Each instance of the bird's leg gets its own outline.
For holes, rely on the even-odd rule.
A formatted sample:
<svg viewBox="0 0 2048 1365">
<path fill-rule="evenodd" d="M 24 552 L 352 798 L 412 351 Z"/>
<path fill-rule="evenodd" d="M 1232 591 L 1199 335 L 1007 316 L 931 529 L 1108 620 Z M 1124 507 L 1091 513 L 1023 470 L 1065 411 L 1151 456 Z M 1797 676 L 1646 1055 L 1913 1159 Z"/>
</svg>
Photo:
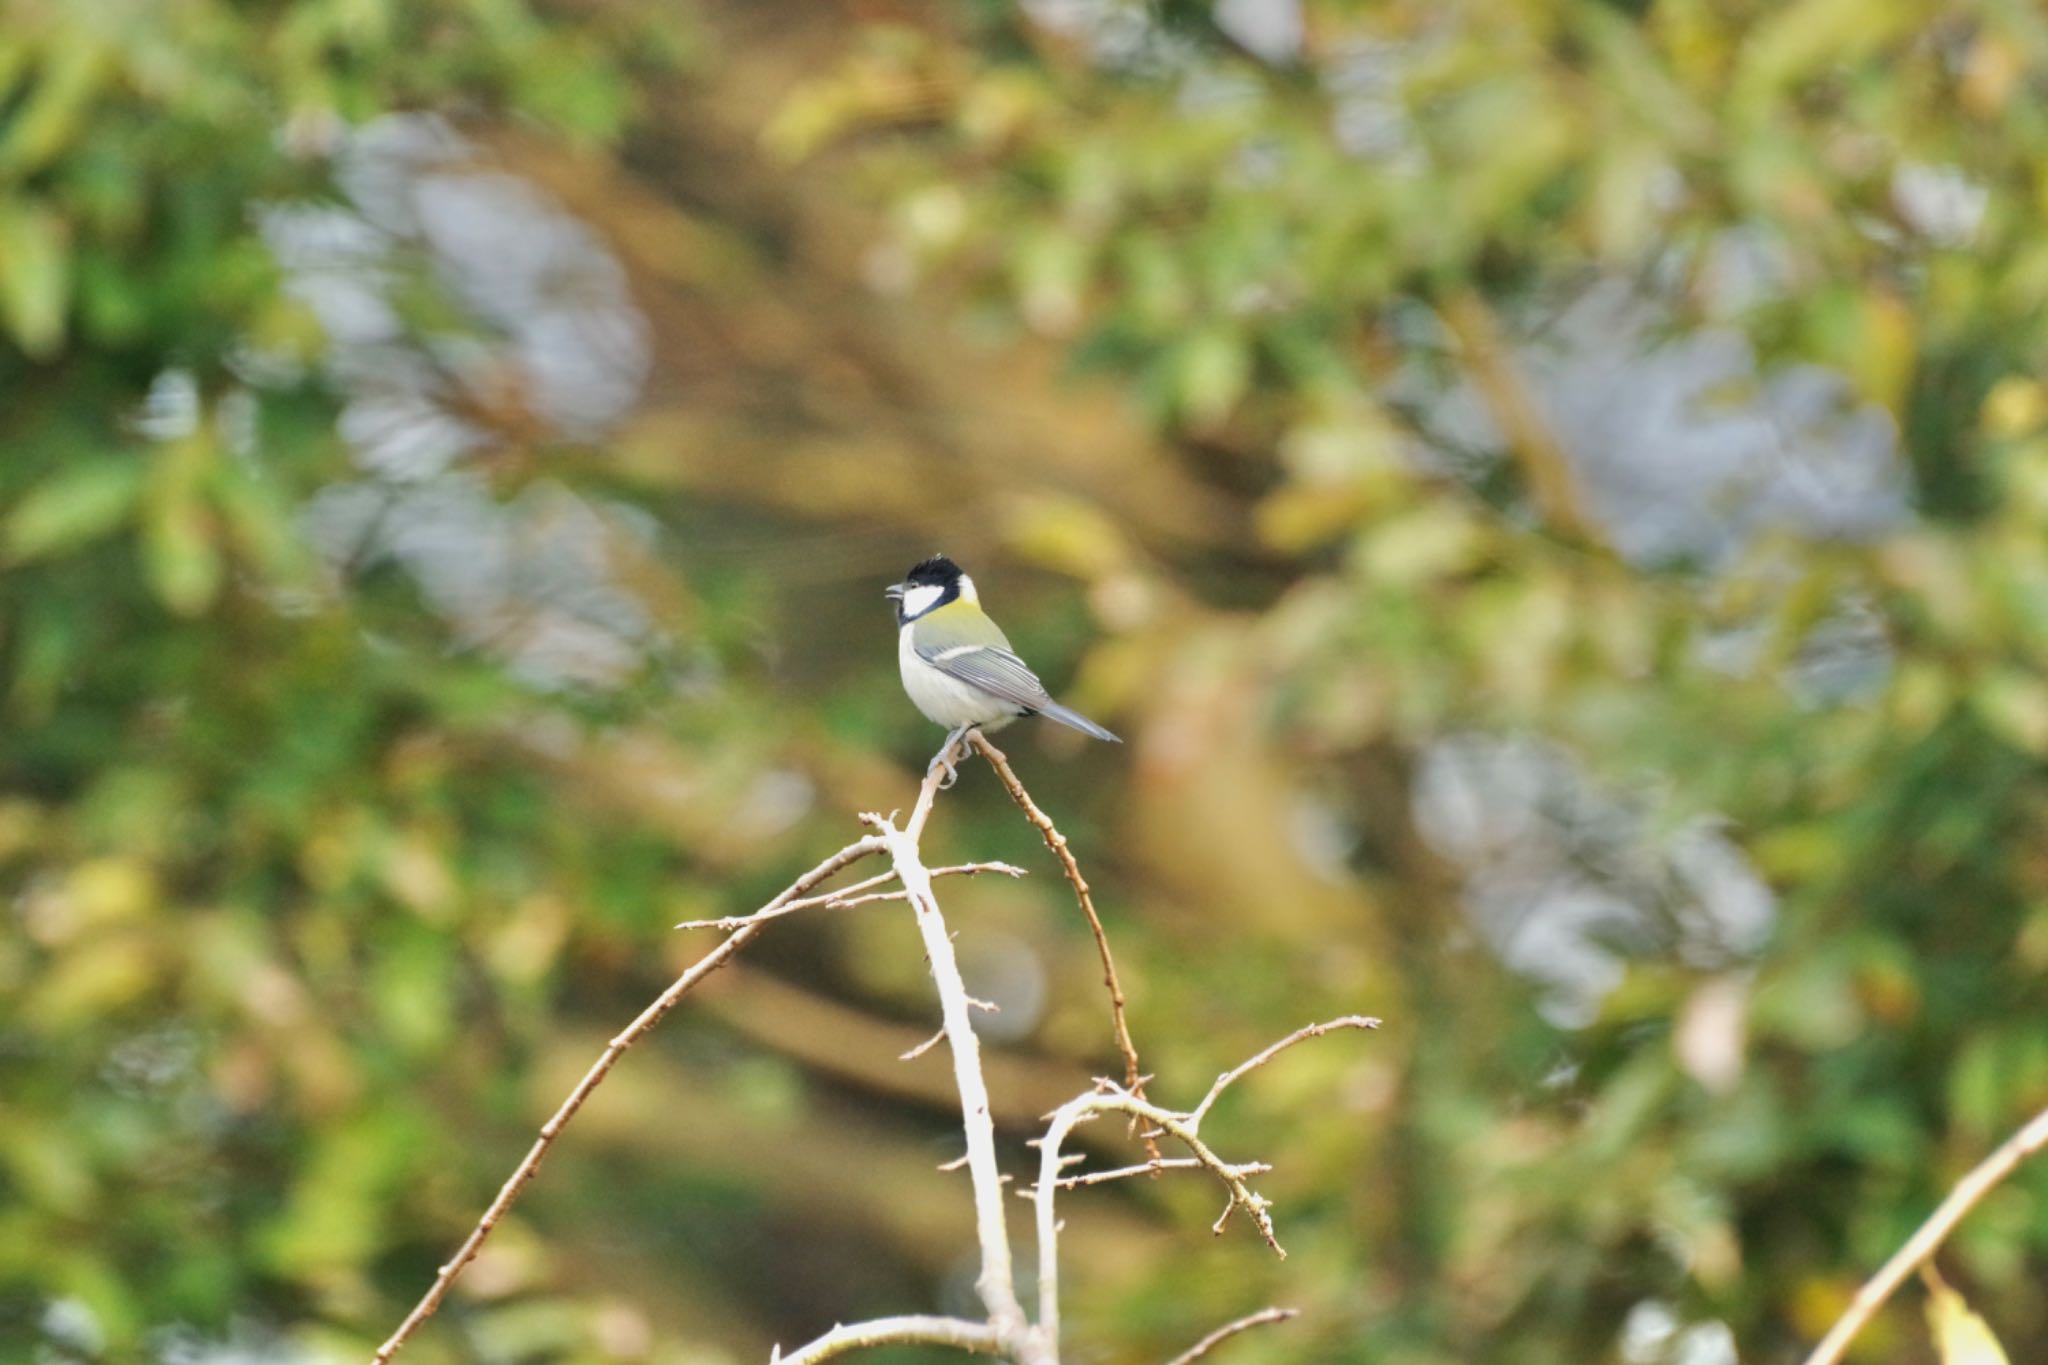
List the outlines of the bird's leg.
<svg viewBox="0 0 2048 1365">
<path fill-rule="evenodd" d="M 939 790 L 949 789 L 958 778 L 953 759 L 954 748 L 972 727 L 971 725 L 962 725 L 950 731 L 945 742 L 931 766 L 944 768 L 944 775 L 938 785 Z"/>
</svg>

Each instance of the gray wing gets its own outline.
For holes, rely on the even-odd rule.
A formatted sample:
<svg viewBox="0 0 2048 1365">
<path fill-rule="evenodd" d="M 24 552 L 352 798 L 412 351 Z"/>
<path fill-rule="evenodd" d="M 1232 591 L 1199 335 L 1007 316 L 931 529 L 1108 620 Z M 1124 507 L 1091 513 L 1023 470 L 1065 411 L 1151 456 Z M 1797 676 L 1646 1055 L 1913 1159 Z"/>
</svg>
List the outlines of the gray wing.
<svg viewBox="0 0 2048 1365">
<path fill-rule="evenodd" d="M 1104 741 L 1121 743 L 1116 735 L 1086 717 L 1054 701 L 1033 672 L 1009 649 L 993 645 L 954 644 L 942 647 L 916 650 L 919 656 L 942 673 L 1015 706 L 1025 713 L 1036 713 Z"/>
<path fill-rule="evenodd" d="M 918 649 L 919 656 L 943 673 L 1027 711 L 1039 711 L 1053 702 L 1039 679 L 1017 655 L 1007 649 L 989 645 L 955 645 L 933 649 Z"/>
</svg>

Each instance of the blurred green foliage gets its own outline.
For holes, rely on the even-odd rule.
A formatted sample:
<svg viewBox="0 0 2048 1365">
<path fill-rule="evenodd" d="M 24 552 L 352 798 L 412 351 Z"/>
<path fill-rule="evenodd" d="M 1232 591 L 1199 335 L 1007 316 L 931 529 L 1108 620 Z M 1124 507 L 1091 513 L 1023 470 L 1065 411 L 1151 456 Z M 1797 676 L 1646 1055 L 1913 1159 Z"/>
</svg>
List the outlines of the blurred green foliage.
<svg viewBox="0 0 2048 1365">
<path fill-rule="evenodd" d="M 1222 1150 L 1271 1160 L 1285 1266 L 1245 1236 L 1210 1241 L 1211 1191 L 1166 1179 L 1070 1201 L 1068 1333 L 1099 1360 L 1164 1359 L 1226 1317 L 1280 1300 L 1304 1317 L 1230 1346 L 1238 1360 L 1663 1364 L 1794 1359 L 1961 1173 L 2048 1098 L 2048 777 L 2048 240 L 2048 24 L 2029 5 L 1605 3 L 871 6 L 850 17 L 805 5 L 451 0 L 67 6 L 9 0 L 0 20 L 0 800 L 0 1359 L 364 1359 L 428 1281 L 583 1065 L 703 944 L 669 924 L 749 908 L 906 793 L 936 737 L 899 696 L 880 586 L 933 547 L 955 554 L 1055 689 L 1132 739 L 1121 751 L 1024 728 L 1005 744 L 1096 880 L 1157 1092 L 1174 1099 L 1309 1018 L 1366 1009 L 1389 1027 L 1293 1052 L 1215 1116 Z M 855 1316 L 962 1305 L 969 1234 L 943 1059 L 895 1062 L 931 1025 L 915 935 L 887 909 L 780 929 L 622 1064 L 409 1359 L 737 1362 Z M 970 975 L 999 1000 L 991 1079 L 1010 1151 L 1111 1056 L 1090 943 L 1029 830 L 972 767 L 933 825 L 938 853 L 1030 865 L 1026 884 L 945 886 Z M 2018 1361 L 2048 1350 L 2048 1172 L 2029 1168 L 1972 1215 L 1942 1266 Z M 1936 1359 L 1915 1304 L 1872 1327 L 1863 1359 Z"/>
</svg>

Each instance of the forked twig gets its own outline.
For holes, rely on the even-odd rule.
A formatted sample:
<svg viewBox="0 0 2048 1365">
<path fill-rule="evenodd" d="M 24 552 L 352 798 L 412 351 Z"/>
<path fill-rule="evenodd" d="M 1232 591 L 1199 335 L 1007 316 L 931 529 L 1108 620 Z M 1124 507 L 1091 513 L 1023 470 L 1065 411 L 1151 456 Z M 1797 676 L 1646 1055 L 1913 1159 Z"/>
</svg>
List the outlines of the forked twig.
<svg viewBox="0 0 2048 1365">
<path fill-rule="evenodd" d="M 782 903 L 773 903 L 747 915 L 678 922 L 673 928 L 680 930 L 697 929 L 733 930 L 752 924 L 788 916 L 809 909 L 846 909 L 874 902 L 906 899 L 902 889 L 878 892 L 870 890 L 897 879 L 892 869 L 831 892 Z M 973 876 L 986 873 L 1000 873 L 1014 878 L 1029 875 L 1025 870 L 999 860 L 928 869 L 933 878 L 956 875 Z"/>
<path fill-rule="evenodd" d="M 1227 1163 L 1199 1136 L 1201 1122 L 1220 1095 L 1239 1079 L 1266 1064 L 1294 1043 L 1341 1029 L 1376 1029 L 1378 1019 L 1355 1015 L 1306 1026 L 1221 1075 L 1195 1109 L 1185 1112 L 1169 1111 L 1106 1079 L 1098 1079 L 1095 1090 L 1071 1100 L 1054 1112 L 1039 1143 L 1040 1167 L 1037 1183 L 1030 1192 L 1035 1204 L 1039 1278 L 1039 1328 L 1049 1347 L 1056 1351 L 1059 1337 L 1059 1292 L 1058 1223 L 1055 1208 L 1056 1191 L 1082 1178 L 1062 1174 L 1067 1163 L 1060 1150 L 1071 1128 L 1102 1112 L 1121 1112 L 1153 1125 L 1158 1134 L 1172 1137 L 1188 1149 L 1193 1163 L 1215 1174 L 1229 1192 L 1228 1201 L 1213 1228 L 1219 1234 L 1232 1211 L 1241 1207 L 1275 1255 L 1285 1258 L 1269 1213 L 1270 1202 L 1250 1187 L 1246 1176 L 1271 1169 L 1263 1163 Z M 1156 1157 L 1143 1165 L 1103 1174 L 1105 1179 L 1169 1166 L 1165 1159 Z"/>
<path fill-rule="evenodd" d="M 1859 1289 L 1850 1306 L 1805 1361 L 1803 1365 L 1836 1365 L 1854 1338 L 1907 1277 L 1928 1260 L 1963 1218 L 1994 1188 L 2026 1160 L 2048 1146 L 2048 1108 L 2033 1117 L 1955 1185 L 1948 1196 L 1874 1276 Z"/>
</svg>

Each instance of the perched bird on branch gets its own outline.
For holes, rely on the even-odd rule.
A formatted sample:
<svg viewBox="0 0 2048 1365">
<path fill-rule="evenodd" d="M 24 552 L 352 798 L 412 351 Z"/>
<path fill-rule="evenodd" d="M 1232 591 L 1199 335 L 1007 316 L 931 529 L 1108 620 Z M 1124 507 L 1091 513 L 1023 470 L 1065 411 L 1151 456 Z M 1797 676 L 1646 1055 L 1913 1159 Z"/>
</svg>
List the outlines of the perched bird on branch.
<svg viewBox="0 0 2048 1365">
<path fill-rule="evenodd" d="M 1112 732 L 1053 700 L 1037 677 L 1012 649 L 1002 630 L 980 607 L 974 581 L 950 559 L 940 554 L 914 565 L 902 581 L 884 592 L 894 602 L 899 629 L 899 665 L 905 690 L 925 717 L 953 731 L 942 754 L 949 754 L 960 735 L 973 728 L 991 732 L 1022 716 L 1040 714 L 1103 741 L 1121 742 Z"/>
</svg>

